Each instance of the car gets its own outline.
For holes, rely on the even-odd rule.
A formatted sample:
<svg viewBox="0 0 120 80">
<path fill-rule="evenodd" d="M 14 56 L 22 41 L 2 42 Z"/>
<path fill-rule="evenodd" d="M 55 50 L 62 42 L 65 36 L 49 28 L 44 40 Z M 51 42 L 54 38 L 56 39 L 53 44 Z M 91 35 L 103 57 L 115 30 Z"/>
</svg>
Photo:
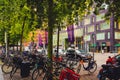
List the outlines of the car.
<svg viewBox="0 0 120 80">
<path fill-rule="evenodd" d="M 64 56 L 65 50 L 60 48 L 59 47 L 58 55 L 60 56 Z M 53 54 L 56 55 L 57 51 L 56 47 L 53 51 Z"/>
<path fill-rule="evenodd" d="M 77 58 L 76 59 L 82 60 L 80 59 L 87 60 L 89 56 L 90 58 L 91 56 L 92 55 L 88 53 L 83 50 L 77 49 L 68 49 L 66 53 L 66 57 L 68 57 L 73 59 Z"/>
</svg>

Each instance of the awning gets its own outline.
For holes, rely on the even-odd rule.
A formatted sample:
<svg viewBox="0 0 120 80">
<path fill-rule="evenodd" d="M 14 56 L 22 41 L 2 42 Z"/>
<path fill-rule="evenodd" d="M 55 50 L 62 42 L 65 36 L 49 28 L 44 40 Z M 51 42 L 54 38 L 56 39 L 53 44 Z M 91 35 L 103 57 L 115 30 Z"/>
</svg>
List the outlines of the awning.
<svg viewBox="0 0 120 80">
<path fill-rule="evenodd" d="M 102 42 L 102 46 L 106 46 L 106 42 Z"/>
<path fill-rule="evenodd" d="M 120 47 L 120 43 L 114 45 L 117 47 Z"/>
<path fill-rule="evenodd" d="M 96 47 L 98 45 L 96 44 L 91 44 L 91 47 Z"/>
</svg>

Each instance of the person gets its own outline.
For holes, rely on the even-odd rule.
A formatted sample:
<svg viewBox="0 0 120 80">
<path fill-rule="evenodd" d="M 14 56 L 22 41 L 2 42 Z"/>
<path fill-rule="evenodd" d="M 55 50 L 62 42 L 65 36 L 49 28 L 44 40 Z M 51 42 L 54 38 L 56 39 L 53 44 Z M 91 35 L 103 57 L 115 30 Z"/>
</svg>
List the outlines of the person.
<svg viewBox="0 0 120 80">
<path fill-rule="evenodd" d="M 103 55 L 104 51 L 102 48 L 102 53 Z"/>
<path fill-rule="evenodd" d="M 2 47 L 2 54 L 5 54 L 5 49 L 6 48 Z"/>
<path fill-rule="evenodd" d="M 106 62 L 106 64 L 113 64 L 113 60 L 112 60 L 111 56 L 108 56 L 108 58 Z"/>
</svg>

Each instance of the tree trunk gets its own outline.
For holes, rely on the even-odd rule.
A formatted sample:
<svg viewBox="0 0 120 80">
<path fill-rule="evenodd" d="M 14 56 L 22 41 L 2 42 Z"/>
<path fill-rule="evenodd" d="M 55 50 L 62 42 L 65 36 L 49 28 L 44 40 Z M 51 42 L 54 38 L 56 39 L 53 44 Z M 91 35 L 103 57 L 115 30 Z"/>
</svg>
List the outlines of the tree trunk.
<svg viewBox="0 0 120 80">
<path fill-rule="evenodd" d="M 25 15 L 23 22 L 21 34 L 20 45 L 20 52 L 22 52 L 22 43 L 23 37 L 24 29 L 26 18 L 26 17 Z"/>
<path fill-rule="evenodd" d="M 53 37 L 52 39 L 53 35 L 53 23 L 54 25 L 53 18 L 54 20 L 53 15 L 53 0 L 48 0 L 48 6 L 49 4 L 48 9 L 48 56 L 52 61 L 52 55 L 53 41 Z"/>
<path fill-rule="evenodd" d="M 48 56 L 51 61 L 52 59 L 53 45 L 53 29 L 54 23 L 53 10 L 53 0 L 48 0 Z M 50 63 L 49 70 L 51 73 L 52 71 L 52 63 Z M 53 77 L 49 76 L 49 80 L 52 80 L 52 78 Z"/>
</svg>

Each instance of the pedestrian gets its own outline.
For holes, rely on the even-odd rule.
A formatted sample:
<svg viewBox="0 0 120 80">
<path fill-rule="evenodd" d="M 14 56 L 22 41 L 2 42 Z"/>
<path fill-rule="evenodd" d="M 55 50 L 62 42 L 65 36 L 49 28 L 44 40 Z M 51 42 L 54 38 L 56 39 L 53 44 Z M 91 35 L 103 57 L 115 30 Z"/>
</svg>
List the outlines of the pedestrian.
<svg viewBox="0 0 120 80">
<path fill-rule="evenodd" d="M 2 47 L 2 54 L 5 54 L 5 49 L 6 48 Z"/>
<path fill-rule="evenodd" d="M 103 48 L 101 52 L 102 52 L 103 55 L 104 52 Z"/>
</svg>

